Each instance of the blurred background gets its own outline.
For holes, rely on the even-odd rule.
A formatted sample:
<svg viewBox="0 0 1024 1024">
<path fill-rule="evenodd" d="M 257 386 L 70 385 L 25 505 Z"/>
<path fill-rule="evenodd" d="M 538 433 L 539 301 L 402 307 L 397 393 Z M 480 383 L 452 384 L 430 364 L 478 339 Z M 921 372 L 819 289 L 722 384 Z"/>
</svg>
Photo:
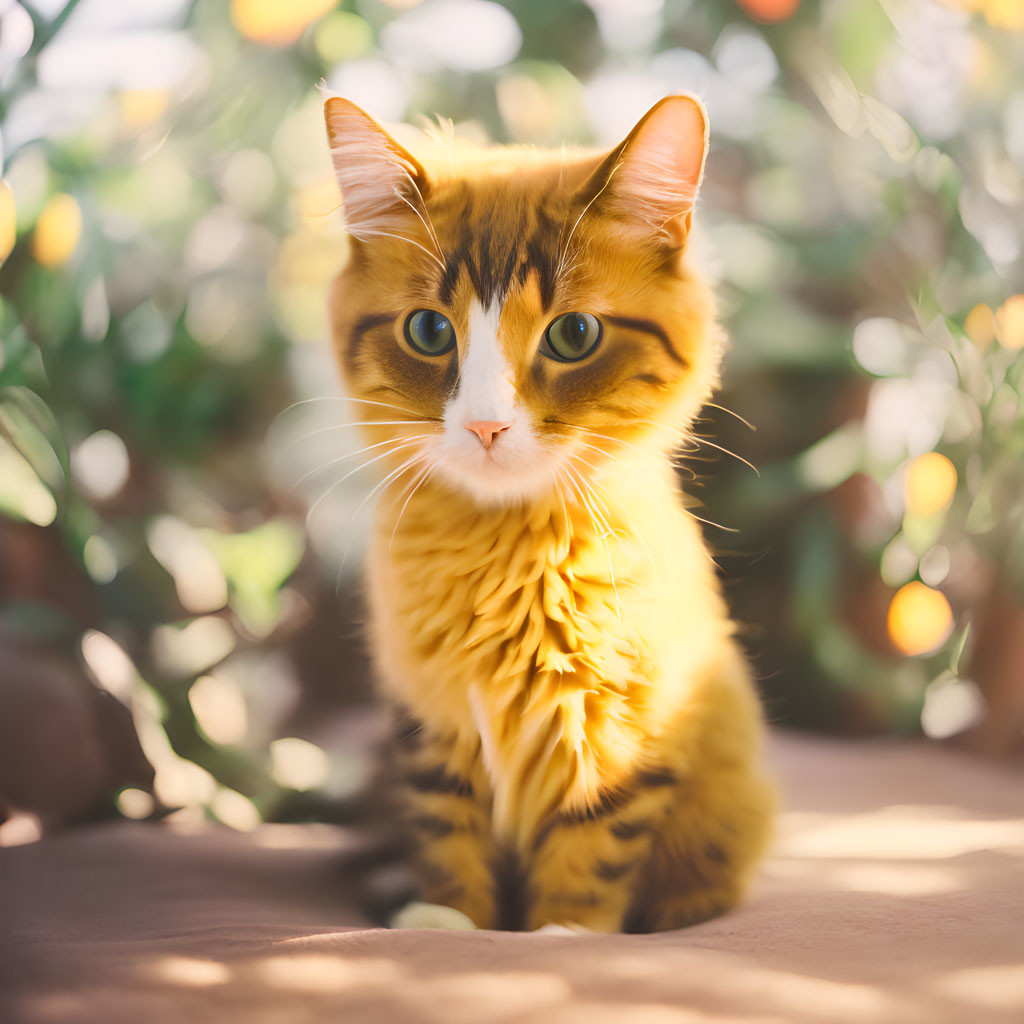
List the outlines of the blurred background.
<svg viewBox="0 0 1024 1024">
<path fill-rule="evenodd" d="M 1019 762 L 1024 738 L 1024 3 L 1005 0 L 227 0 L 0 0 L 0 819 L 0 843 L 29 840 L 43 827 L 102 815 L 211 817 L 243 830 L 263 820 L 343 820 L 372 769 L 366 750 L 374 734 L 358 572 L 374 467 L 359 472 L 326 341 L 325 286 L 347 255 L 316 86 L 320 80 L 387 122 L 446 117 L 464 137 L 546 145 L 570 142 L 610 146 L 664 93 L 696 90 L 710 107 L 713 142 L 701 207 L 702 258 L 714 275 L 732 345 L 719 404 L 699 426 L 707 442 L 680 470 L 712 523 L 707 530 L 773 723 L 840 734 L 918 734 Z"/>
</svg>

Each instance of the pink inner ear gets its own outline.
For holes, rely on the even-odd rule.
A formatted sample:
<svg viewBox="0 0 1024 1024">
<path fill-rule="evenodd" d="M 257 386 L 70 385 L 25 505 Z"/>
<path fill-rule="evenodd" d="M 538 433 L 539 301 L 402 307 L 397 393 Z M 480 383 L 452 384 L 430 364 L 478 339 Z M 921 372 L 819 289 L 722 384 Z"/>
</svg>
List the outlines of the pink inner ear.
<svg viewBox="0 0 1024 1024">
<path fill-rule="evenodd" d="M 667 137 L 665 141 L 671 147 L 671 162 L 678 170 L 679 176 L 692 187 L 695 193 L 700 183 L 704 162 L 707 143 L 707 122 L 703 109 L 694 101 L 688 98 L 677 97 L 666 103 L 652 118 L 657 124 L 656 130 Z"/>
<path fill-rule="evenodd" d="M 414 175 L 419 175 L 422 169 L 369 115 L 347 100 L 332 96 L 325 101 L 325 120 L 337 179 L 341 190 L 346 228 L 351 236 L 362 239 L 393 233 L 409 215 L 410 197 L 416 194 L 417 185 Z"/>
<path fill-rule="evenodd" d="M 623 200 L 637 204 L 640 212 L 659 227 L 691 210 L 700 184 L 707 145 L 707 121 L 703 108 L 696 99 L 686 96 L 672 96 L 662 101 L 651 110 L 634 131 L 623 152 L 615 189 Z"/>
</svg>

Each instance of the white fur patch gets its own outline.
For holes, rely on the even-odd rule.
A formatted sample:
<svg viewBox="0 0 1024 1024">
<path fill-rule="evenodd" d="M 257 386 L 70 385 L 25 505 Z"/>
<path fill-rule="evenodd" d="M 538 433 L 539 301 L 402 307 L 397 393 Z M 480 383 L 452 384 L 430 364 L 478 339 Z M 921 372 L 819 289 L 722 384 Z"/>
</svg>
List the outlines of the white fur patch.
<svg viewBox="0 0 1024 1024">
<path fill-rule="evenodd" d="M 496 303 L 484 309 L 475 298 L 470 306 L 467 350 L 461 366 L 459 390 L 446 415 L 446 421 L 461 418 L 463 423 L 479 420 L 512 421 L 516 415 L 515 390 L 510 367 L 499 343 L 500 305 Z"/>
<path fill-rule="evenodd" d="M 551 487 L 563 458 L 541 443 L 530 421 L 529 412 L 518 399 L 514 383 L 514 375 L 501 342 L 501 303 L 495 303 L 486 309 L 474 298 L 469 311 L 467 336 L 463 345 L 458 390 L 445 409 L 443 438 L 435 450 L 434 464 L 443 477 L 484 504 L 501 504 L 528 499 Z M 509 422 L 511 426 L 500 434 L 487 450 L 466 425 L 475 421 Z"/>
</svg>

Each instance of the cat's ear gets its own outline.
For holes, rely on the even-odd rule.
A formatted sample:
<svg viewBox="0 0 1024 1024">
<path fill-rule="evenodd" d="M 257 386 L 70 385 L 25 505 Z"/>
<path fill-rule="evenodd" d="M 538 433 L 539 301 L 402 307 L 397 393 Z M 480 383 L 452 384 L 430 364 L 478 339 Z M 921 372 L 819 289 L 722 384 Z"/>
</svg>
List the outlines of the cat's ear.
<svg viewBox="0 0 1024 1024">
<path fill-rule="evenodd" d="M 335 170 L 342 196 L 346 230 L 354 237 L 362 240 L 392 231 L 410 212 L 410 205 L 416 206 L 425 199 L 428 189 L 427 175 L 422 165 L 371 117 L 356 105 L 341 97 L 330 97 L 325 100 L 324 111 L 328 138 Z"/>
<path fill-rule="evenodd" d="M 608 155 L 587 182 L 585 189 L 609 211 L 628 220 L 641 221 L 644 226 L 667 236 L 672 245 L 681 245 L 689 230 L 693 207 L 701 182 L 708 148 L 709 132 L 706 110 L 700 100 L 688 93 L 663 98 L 649 110 L 620 145 Z"/>
</svg>

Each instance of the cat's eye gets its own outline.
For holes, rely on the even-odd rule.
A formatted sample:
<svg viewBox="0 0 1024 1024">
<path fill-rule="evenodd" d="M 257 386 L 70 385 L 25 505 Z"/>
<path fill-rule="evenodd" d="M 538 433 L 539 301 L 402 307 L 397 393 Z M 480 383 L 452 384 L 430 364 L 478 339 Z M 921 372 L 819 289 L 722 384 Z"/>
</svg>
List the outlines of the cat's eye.
<svg viewBox="0 0 1024 1024">
<path fill-rule="evenodd" d="M 559 361 L 572 362 L 583 359 L 595 349 L 602 337 L 602 325 L 599 319 L 591 314 L 576 312 L 570 312 L 557 317 L 548 327 L 545 333 L 541 350 L 546 355 Z"/>
<path fill-rule="evenodd" d="M 454 348 L 456 340 L 454 328 L 450 320 L 441 313 L 431 310 L 416 310 L 405 320 L 404 334 L 407 341 L 413 349 L 427 356 L 438 356 L 446 354 Z"/>
</svg>

